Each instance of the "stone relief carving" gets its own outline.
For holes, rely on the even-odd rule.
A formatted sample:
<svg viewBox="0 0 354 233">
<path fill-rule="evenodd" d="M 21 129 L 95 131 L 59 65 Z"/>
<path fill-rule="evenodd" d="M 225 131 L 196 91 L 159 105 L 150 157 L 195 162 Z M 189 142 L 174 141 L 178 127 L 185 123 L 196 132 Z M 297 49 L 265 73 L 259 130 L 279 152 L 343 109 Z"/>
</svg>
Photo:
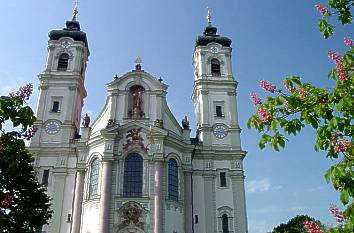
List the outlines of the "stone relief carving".
<svg viewBox="0 0 354 233">
<path fill-rule="evenodd" d="M 116 126 L 117 124 L 115 119 L 109 119 L 107 123 L 106 128 L 110 128 Z"/>
<path fill-rule="evenodd" d="M 142 149 L 143 151 L 147 151 L 147 149 L 144 144 L 143 142 L 144 140 L 142 136 L 140 135 L 142 128 L 135 128 L 128 131 L 126 137 L 127 139 L 126 144 L 123 145 L 123 149 L 126 151 L 127 151 L 133 148 Z"/>
<path fill-rule="evenodd" d="M 154 126 L 161 128 L 164 128 L 163 124 L 163 120 L 161 119 L 156 119 L 154 122 Z"/>
<path fill-rule="evenodd" d="M 119 211 L 119 220 L 118 229 L 120 230 L 128 227 L 128 228 L 132 227 L 132 230 L 137 227 L 143 230 L 145 229 L 146 222 L 144 210 L 138 203 L 130 202 L 125 204 L 124 204 Z M 126 231 L 129 232 L 129 231 L 130 230 Z"/>
</svg>

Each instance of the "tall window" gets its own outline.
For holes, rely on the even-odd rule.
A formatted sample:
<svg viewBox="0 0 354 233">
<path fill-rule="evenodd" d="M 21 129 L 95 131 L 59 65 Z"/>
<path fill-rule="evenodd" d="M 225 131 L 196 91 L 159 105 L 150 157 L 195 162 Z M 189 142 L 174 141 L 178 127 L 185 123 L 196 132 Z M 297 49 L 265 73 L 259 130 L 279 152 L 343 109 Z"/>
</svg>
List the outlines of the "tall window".
<svg viewBox="0 0 354 233">
<path fill-rule="evenodd" d="M 50 170 L 49 169 L 45 169 L 43 172 L 42 179 L 42 184 L 46 186 L 48 186 L 49 176 L 49 172 Z"/>
<path fill-rule="evenodd" d="M 60 112 L 60 102 L 58 101 L 53 101 L 52 106 L 52 112 Z"/>
<path fill-rule="evenodd" d="M 98 187 L 99 169 L 99 161 L 97 158 L 92 161 L 90 169 L 91 170 L 90 173 L 89 191 L 89 199 L 93 199 L 97 197 L 98 193 Z"/>
<path fill-rule="evenodd" d="M 58 70 L 64 71 L 67 70 L 68 66 L 69 56 L 67 53 L 63 53 L 59 56 L 58 65 Z"/>
<path fill-rule="evenodd" d="M 175 159 L 169 159 L 168 164 L 168 196 L 170 200 L 178 201 L 178 168 L 177 163 Z"/>
<path fill-rule="evenodd" d="M 133 153 L 128 155 L 124 163 L 124 177 L 123 192 L 123 196 L 126 197 L 140 197 L 142 196 L 143 174 L 143 161 L 142 157 L 138 154 L 137 153 Z"/>
<path fill-rule="evenodd" d="M 220 187 L 226 187 L 227 186 L 226 177 L 226 173 L 224 172 L 220 172 Z"/>
<path fill-rule="evenodd" d="M 222 217 L 222 233 L 229 233 L 229 223 L 227 214 L 223 214 Z"/>
<path fill-rule="evenodd" d="M 222 108 L 223 107 L 218 105 L 216 106 L 215 107 L 215 113 L 216 117 L 223 117 Z"/>
<path fill-rule="evenodd" d="M 219 60 L 214 58 L 214 59 L 211 60 L 211 71 L 212 75 L 216 75 L 219 76 L 221 74 L 220 69 L 220 64 Z"/>
</svg>

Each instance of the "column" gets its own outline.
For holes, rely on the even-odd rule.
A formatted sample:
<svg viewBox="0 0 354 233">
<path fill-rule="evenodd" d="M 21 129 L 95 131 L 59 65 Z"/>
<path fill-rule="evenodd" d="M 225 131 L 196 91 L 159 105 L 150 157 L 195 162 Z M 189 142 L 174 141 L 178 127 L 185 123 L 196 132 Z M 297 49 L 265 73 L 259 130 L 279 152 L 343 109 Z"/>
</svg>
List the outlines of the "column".
<svg viewBox="0 0 354 233">
<path fill-rule="evenodd" d="M 235 175 L 231 175 L 232 183 L 233 196 L 234 208 L 234 221 L 235 233 L 243 233 L 248 232 L 247 227 L 247 222 L 246 207 L 245 198 L 244 179 L 244 175 L 242 174 L 233 174 Z"/>
<path fill-rule="evenodd" d="M 105 160 L 101 161 L 102 167 L 102 184 L 101 188 L 100 205 L 99 223 L 98 230 L 99 233 L 108 233 L 109 231 L 109 218 L 110 206 L 111 186 L 112 166 L 112 162 L 110 161 L 103 161 Z"/>
<path fill-rule="evenodd" d="M 72 229 L 72 233 L 79 233 L 80 231 L 81 222 L 82 206 L 83 197 L 84 181 L 85 173 L 83 170 L 79 170 L 76 174 L 76 181 L 75 194 L 73 210 L 73 218 Z"/>
<path fill-rule="evenodd" d="M 192 213 L 192 172 L 190 171 L 185 171 L 184 174 L 184 196 L 185 222 L 185 233 L 192 233 L 193 218 Z"/>
<path fill-rule="evenodd" d="M 163 162 L 161 161 L 156 161 L 155 164 L 155 214 L 154 229 L 154 233 L 163 233 Z"/>
</svg>

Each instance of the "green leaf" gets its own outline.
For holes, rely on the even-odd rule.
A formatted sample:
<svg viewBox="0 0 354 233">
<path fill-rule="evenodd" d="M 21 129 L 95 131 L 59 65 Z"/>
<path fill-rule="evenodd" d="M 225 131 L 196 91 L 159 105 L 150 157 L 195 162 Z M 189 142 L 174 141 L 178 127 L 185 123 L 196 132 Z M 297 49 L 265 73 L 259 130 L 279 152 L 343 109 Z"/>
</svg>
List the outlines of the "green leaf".
<svg viewBox="0 0 354 233">
<path fill-rule="evenodd" d="M 349 200 L 349 194 L 347 190 L 343 190 L 341 193 L 340 198 L 341 202 L 345 205 L 348 204 Z"/>
</svg>

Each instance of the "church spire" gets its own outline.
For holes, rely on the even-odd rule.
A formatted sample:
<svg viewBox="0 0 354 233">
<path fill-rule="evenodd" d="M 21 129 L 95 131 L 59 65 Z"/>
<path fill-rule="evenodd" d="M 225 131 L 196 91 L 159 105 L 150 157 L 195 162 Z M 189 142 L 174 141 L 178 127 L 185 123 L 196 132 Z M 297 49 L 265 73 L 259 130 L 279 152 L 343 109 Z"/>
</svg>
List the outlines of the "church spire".
<svg viewBox="0 0 354 233">
<path fill-rule="evenodd" d="M 74 3 L 75 5 L 73 11 L 73 16 L 72 21 L 77 21 L 78 8 L 79 2 L 80 1 L 76 0 Z"/>
<path fill-rule="evenodd" d="M 206 16 L 208 23 L 208 25 L 211 26 L 211 21 L 212 23 L 211 18 L 212 20 L 211 11 L 209 7 L 208 6 L 207 9 L 207 18 Z"/>
</svg>

